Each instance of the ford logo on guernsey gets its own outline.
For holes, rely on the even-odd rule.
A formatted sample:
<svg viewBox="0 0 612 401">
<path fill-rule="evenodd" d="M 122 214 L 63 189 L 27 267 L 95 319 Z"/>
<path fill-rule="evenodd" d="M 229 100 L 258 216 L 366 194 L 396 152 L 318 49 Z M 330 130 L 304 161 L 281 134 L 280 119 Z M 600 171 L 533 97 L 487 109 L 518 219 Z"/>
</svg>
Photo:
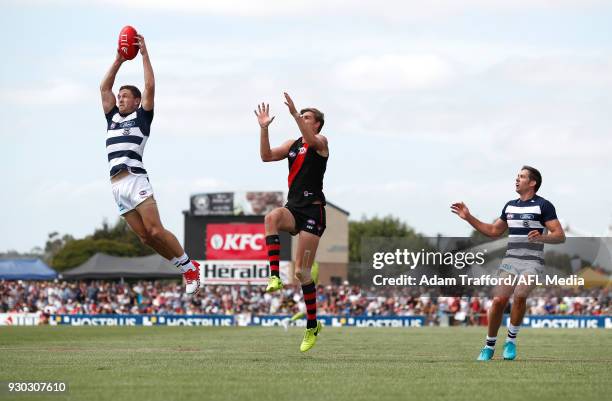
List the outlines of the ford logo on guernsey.
<svg viewBox="0 0 612 401">
<path fill-rule="evenodd" d="M 534 215 L 532 214 L 521 214 L 520 217 L 521 220 L 532 220 L 534 219 Z"/>
<path fill-rule="evenodd" d="M 134 127 L 136 125 L 136 121 L 134 120 L 131 120 L 127 121 L 120 123 L 119 127 L 121 128 L 125 128 Z"/>
</svg>

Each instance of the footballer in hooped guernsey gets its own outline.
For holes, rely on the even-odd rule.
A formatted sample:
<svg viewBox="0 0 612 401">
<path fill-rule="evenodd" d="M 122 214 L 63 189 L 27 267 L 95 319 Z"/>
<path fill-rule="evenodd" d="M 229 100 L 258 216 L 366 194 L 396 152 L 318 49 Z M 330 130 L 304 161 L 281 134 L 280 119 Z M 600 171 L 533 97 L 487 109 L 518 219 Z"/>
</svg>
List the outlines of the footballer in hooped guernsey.
<svg viewBox="0 0 612 401">
<path fill-rule="evenodd" d="M 106 146 L 108 157 L 112 190 L 120 214 L 143 242 L 180 269 L 186 282 L 186 293 L 196 295 L 200 286 L 199 264 L 189 258 L 174 235 L 162 226 L 157 206 L 149 179 L 142 160 L 145 145 L 150 135 L 150 129 L 153 118 L 155 86 L 154 74 L 144 38 L 132 26 L 127 26 L 120 32 L 119 47 L 116 53 L 114 62 L 104 77 L 100 87 L 103 108 L 107 122 Z M 116 98 L 112 90 L 116 75 L 123 63 L 136 57 L 139 51 L 142 57 L 144 70 L 144 90 L 142 94 L 137 87 L 130 85 L 121 86 Z"/>
<path fill-rule="evenodd" d="M 544 244 L 557 244 L 565 242 L 565 233 L 557 217 L 555 209 L 552 203 L 536 194 L 542 184 L 542 176 L 538 170 L 529 166 L 523 166 L 515 180 L 515 188 L 520 197 L 506 203 L 499 218 L 492 224 L 484 223 L 473 216 L 463 202 L 451 204 L 451 211 L 469 223 L 479 232 L 490 237 L 500 237 L 508 229 L 508 247 L 499 268 L 502 276 L 513 275 L 517 276 L 541 274 L 544 263 Z M 502 322 L 504 310 L 512 295 L 513 299 L 507 335 L 503 350 L 503 359 L 514 360 L 517 354 L 516 340 L 521 323 L 525 314 L 527 297 L 533 286 L 519 283 L 516 287 L 502 285 L 495 288 L 493 302 L 488 314 L 488 332 L 485 344 L 477 359 L 483 362 L 492 359 L 494 354 L 498 331 Z"/>
<path fill-rule="evenodd" d="M 284 92 L 285 102 L 302 135 L 297 140 L 288 140 L 278 147 L 271 148 L 269 140 L 268 127 L 275 118 L 270 116 L 268 104 L 262 103 L 255 112 L 260 126 L 260 155 L 263 162 L 279 161 L 287 158 L 289 167 L 288 187 L 289 188 L 287 205 L 275 209 L 266 215 L 265 220 L 266 242 L 270 267 L 270 276 L 266 291 L 273 292 L 280 290 L 283 286 L 279 273 L 280 238 L 279 231 L 284 231 L 298 236 L 298 241 L 295 264 L 295 275 L 301 284 L 306 307 L 307 327 L 300 348 L 300 352 L 306 352 L 314 346 L 322 327 L 321 322 L 317 320 L 316 293 L 316 286 L 311 275 L 311 267 L 314 261 L 320 238 L 326 228 L 325 198 L 323 191 L 323 179 L 329 155 L 327 138 L 320 133 L 324 123 L 324 115 L 317 108 L 306 108 L 298 112 L 290 96 Z"/>
</svg>

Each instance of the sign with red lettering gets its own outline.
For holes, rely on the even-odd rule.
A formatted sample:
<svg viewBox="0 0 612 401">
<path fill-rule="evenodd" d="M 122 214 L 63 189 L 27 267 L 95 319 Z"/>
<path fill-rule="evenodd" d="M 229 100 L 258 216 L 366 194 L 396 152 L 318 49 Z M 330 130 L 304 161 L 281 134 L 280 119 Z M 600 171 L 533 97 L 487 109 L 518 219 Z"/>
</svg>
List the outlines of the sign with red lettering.
<svg viewBox="0 0 612 401">
<path fill-rule="evenodd" d="M 265 229 L 264 224 L 208 224 L 206 227 L 206 260 L 268 260 L 265 240 Z"/>
</svg>

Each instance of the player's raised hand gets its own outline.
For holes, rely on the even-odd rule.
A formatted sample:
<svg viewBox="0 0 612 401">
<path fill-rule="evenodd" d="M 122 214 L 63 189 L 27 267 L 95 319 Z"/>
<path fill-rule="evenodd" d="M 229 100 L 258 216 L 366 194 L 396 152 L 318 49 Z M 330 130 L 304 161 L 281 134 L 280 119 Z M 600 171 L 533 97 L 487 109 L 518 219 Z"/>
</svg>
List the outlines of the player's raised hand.
<svg viewBox="0 0 612 401">
<path fill-rule="evenodd" d="M 462 202 L 456 202 L 458 203 L 453 203 L 451 206 L 451 211 L 456 214 L 461 218 L 465 220 L 469 217 L 470 213 L 468 207 Z"/>
<path fill-rule="evenodd" d="M 146 56 L 147 55 L 147 51 L 146 44 L 144 38 L 144 36 L 137 34 L 136 36 L 135 34 L 136 42 L 136 43 L 139 48 L 140 53 L 142 56 Z"/>
<path fill-rule="evenodd" d="M 295 117 L 298 113 L 293 101 L 289 95 L 288 93 L 284 92 L 285 102 L 285 103 L 288 107 L 290 114 Z"/>
<path fill-rule="evenodd" d="M 115 61 L 120 63 L 120 64 L 126 61 L 127 60 L 118 49 L 116 52 L 116 54 Z"/>
<path fill-rule="evenodd" d="M 262 102 L 261 104 L 257 106 L 258 109 L 254 111 L 255 115 L 257 116 L 258 122 L 261 128 L 266 128 L 271 124 L 275 117 L 275 116 L 270 117 L 269 112 L 269 104 L 266 104 Z"/>
</svg>

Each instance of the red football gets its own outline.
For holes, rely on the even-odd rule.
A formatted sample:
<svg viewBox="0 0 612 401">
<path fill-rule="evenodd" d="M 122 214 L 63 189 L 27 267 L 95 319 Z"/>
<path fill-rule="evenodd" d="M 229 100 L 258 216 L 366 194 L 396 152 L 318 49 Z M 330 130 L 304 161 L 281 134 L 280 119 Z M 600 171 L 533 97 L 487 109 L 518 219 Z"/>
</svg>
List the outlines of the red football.
<svg viewBox="0 0 612 401">
<path fill-rule="evenodd" d="M 122 55 L 122 56 L 128 60 L 134 59 L 136 56 L 139 50 L 136 38 L 137 32 L 132 26 L 126 25 L 120 32 L 118 43 L 118 50 Z"/>
</svg>

